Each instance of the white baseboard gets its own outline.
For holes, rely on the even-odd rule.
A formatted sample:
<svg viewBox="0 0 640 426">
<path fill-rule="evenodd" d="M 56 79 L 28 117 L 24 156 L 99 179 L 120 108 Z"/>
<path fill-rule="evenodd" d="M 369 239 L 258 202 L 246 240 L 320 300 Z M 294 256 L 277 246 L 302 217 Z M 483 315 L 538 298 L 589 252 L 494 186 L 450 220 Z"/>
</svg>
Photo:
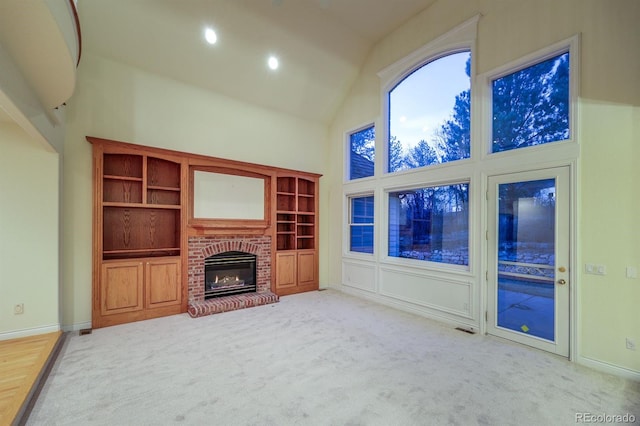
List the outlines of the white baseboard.
<svg viewBox="0 0 640 426">
<path fill-rule="evenodd" d="M 640 372 L 636 371 L 623 367 L 579 355 L 577 361 L 577 363 L 599 371 L 614 375 L 620 377 L 640 382 Z"/>
<path fill-rule="evenodd" d="M 70 325 L 64 325 L 61 329 L 65 332 L 80 331 L 78 330 L 88 329 L 92 328 L 92 323 L 90 322 L 85 322 L 83 323 L 78 323 Z"/>
<path fill-rule="evenodd" d="M 0 341 L 25 337 L 49 333 L 56 332 L 61 330 L 60 324 L 52 324 L 54 325 L 49 325 L 31 328 L 0 333 Z"/>
<path fill-rule="evenodd" d="M 397 300 L 390 297 L 380 295 L 370 291 L 344 285 L 337 287 L 332 285 L 330 288 L 358 297 L 360 297 L 402 311 L 418 315 L 454 327 L 462 327 L 466 329 L 471 329 L 477 333 L 479 330 L 479 326 L 471 321 L 458 320 L 454 318 L 450 317 L 445 314 L 441 315 L 434 311 L 434 310 L 411 304 L 401 300 Z"/>
</svg>

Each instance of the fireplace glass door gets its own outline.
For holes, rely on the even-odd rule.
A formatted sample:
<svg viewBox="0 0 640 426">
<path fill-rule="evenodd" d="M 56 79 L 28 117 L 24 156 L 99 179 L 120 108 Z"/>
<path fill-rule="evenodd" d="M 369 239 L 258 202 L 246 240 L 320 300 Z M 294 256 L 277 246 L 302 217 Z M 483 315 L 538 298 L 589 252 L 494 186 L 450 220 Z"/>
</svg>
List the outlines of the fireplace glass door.
<svg viewBox="0 0 640 426">
<path fill-rule="evenodd" d="M 256 291 L 256 256 L 249 253 L 231 251 L 214 255 L 205 259 L 205 299 L 209 298 Z"/>
</svg>

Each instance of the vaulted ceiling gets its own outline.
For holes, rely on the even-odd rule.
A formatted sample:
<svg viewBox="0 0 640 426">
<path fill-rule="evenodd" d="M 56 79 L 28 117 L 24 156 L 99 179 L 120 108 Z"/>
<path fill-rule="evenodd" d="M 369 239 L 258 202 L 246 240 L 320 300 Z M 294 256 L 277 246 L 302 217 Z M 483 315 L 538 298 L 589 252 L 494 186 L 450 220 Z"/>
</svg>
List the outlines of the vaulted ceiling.
<svg viewBox="0 0 640 426">
<path fill-rule="evenodd" d="M 83 52 L 101 56 L 250 103 L 322 123 L 328 123 L 347 94 L 369 52 L 378 41 L 437 0 L 142 0 L 79 0 L 78 4 L 83 40 Z M 214 28 L 219 40 L 214 46 L 204 41 L 205 27 Z M 279 70 L 273 71 L 266 67 L 268 55 L 276 55 L 280 62 Z"/>
</svg>

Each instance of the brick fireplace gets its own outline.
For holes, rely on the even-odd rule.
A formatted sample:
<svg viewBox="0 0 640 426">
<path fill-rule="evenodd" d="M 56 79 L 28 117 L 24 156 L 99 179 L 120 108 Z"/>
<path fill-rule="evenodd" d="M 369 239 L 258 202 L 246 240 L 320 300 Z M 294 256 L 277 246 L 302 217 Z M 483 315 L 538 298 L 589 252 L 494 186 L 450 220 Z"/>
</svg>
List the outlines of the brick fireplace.
<svg viewBox="0 0 640 426">
<path fill-rule="evenodd" d="M 271 238 L 267 236 L 240 236 L 193 236 L 188 238 L 188 311 L 191 317 L 196 317 L 277 302 L 279 297 L 270 291 L 271 283 Z M 256 256 L 256 292 L 205 299 L 205 288 L 204 281 L 205 271 L 204 260 L 213 255 L 234 251 L 249 253 Z"/>
</svg>

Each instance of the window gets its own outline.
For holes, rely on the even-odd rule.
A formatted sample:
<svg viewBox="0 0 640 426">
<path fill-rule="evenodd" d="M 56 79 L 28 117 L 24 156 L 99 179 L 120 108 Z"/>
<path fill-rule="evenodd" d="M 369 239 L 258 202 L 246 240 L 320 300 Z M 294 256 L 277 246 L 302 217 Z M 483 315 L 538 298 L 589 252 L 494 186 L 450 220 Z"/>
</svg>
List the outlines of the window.
<svg viewBox="0 0 640 426">
<path fill-rule="evenodd" d="M 426 64 L 416 70 L 395 86 L 388 94 L 389 109 L 388 172 L 394 172 L 458 160 L 470 157 L 470 122 L 471 100 L 470 90 L 471 56 L 469 50 L 447 55 Z"/>
<path fill-rule="evenodd" d="M 350 226 L 350 251 L 354 252 L 369 253 L 373 253 L 374 239 L 374 195 L 369 196 L 355 197 L 350 197 L 349 228 Z"/>
<path fill-rule="evenodd" d="M 492 81 L 492 149 L 493 153 L 554 142 L 568 139 L 570 135 L 569 126 L 569 53 L 566 52 Z"/>
<path fill-rule="evenodd" d="M 375 127 L 371 126 L 353 133 L 350 136 L 350 146 L 349 177 L 350 180 L 374 176 L 375 148 Z"/>
<path fill-rule="evenodd" d="M 469 207 L 468 203 L 469 183 L 452 184 L 454 185 L 426 187 L 389 193 L 389 256 L 468 266 L 469 222 Z"/>
</svg>

